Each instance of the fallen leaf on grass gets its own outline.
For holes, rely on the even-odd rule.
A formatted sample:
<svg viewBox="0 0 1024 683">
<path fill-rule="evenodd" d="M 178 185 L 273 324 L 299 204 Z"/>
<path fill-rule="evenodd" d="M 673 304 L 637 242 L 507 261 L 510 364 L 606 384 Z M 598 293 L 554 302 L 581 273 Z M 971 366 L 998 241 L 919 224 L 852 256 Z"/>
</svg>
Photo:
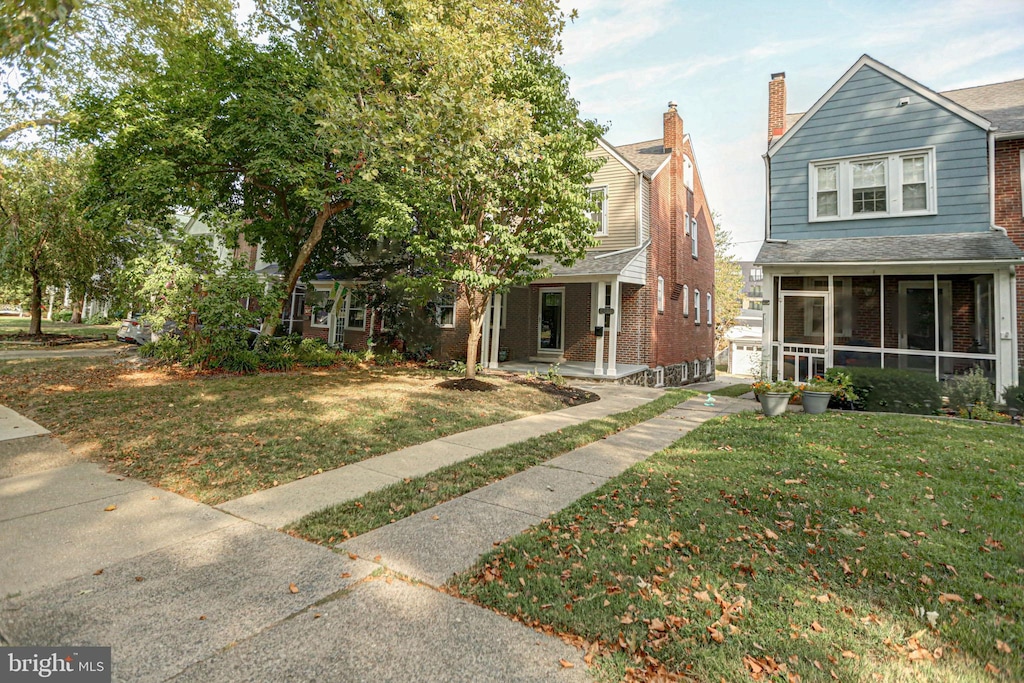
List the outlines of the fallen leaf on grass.
<svg viewBox="0 0 1024 683">
<path fill-rule="evenodd" d="M 824 628 L 817 621 L 813 621 L 811 625 L 812 630 L 816 632 L 823 632 Z"/>
<path fill-rule="evenodd" d="M 963 598 L 959 594 L 945 593 L 941 593 L 938 599 L 941 604 L 945 604 L 951 602 L 955 602 L 960 603 L 964 602 Z"/>
<path fill-rule="evenodd" d="M 117 509 L 117 505 L 112 504 L 104 508 L 104 511 L 108 512 L 113 511 Z"/>
<path fill-rule="evenodd" d="M 1000 652 L 1006 654 L 1012 654 L 1012 649 L 1008 644 L 998 639 L 996 641 L 996 649 Z"/>
<path fill-rule="evenodd" d="M 289 591 L 294 594 L 298 593 L 300 591 L 299 590 L 298 586 L 294 583 L 290 583 L 289 586 Z"/>
<path fill-rule="evenodd" d="M 559 659 L 559 662 L 562 667 L 565 668 L 569 669 L 574 668 L 575 664 L 574 663 L 564 659 Z"/>
</svg>

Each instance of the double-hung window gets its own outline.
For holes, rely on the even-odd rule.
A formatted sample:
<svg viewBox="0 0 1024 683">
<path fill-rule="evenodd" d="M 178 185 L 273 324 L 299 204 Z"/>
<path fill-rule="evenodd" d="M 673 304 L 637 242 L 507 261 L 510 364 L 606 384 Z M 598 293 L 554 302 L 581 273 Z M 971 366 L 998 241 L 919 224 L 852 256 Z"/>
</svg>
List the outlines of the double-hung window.
<svg viewBox="0 0 1024 683">
<path fill-rule="evenodd" d="M 809 173 L 809 221 L 822 221 L 932 214 L 936 212 L 934 148 L 811 162 Z"/>
<path fill-rule="evenodd" d="M 698 223 L 696 218 L 691 219 L 691 243 L 692 247 L 691 254 L 694 259 L 698 259 Z"/>
<path fill-rule="evenodd" d="M 590 211 L 589 215 L 595 224 L 595 235 L 604 236 L 608 235 L 607 214 L 607 187 L 598 187 L 588 189 L 591 200 L 596 203 L 597 208 Z"/>
<path fill-rule="evenodd" d="M 350 291 L 347 295 L 346 301 L 345 320 L 345 328 L 352 330 L 364 330 L 366 321 L 366 309 L 365 296 L 362 292 L 354 291 Z"/>
<path fill-rule="evenodd" d="M 447 288 L 439 294 L 433 303 L 434 315 L 437 326 L 444 328 L 454 328 L 455 324 L 455 311 L 456 293 L 454 288 Z"/>
<path fill-rule="evenodd" d="M 683 288 L 682 300 L 683 302 L 683 313 L 684 317 L 689 317 L 690 304 L 689 303 L 689 290 L 688 285 L 684 285 Z"/>
<path fill-rule="evenodd" d="M 663 276 L 658 276 L 657 285 L 657 309 L 658 313 L 663 313 L 665 306 L 665 284 Z"/>
<path fill-rule="evenodd" d="M 710 326 L 712 324 L 713 316 L 712 314 L 713 310 L 712 305 L 712 294 L 707 292 L 706 297 L 706 324 Z"/>
<path fill-rule="evenodd" d="M 700 313 L 701 309 L 701 300 L 700 293 L 699 289 L 695 289 L 694 294 L 694 303 L 695 325 L 699 325 L 701 321 L 701 317 Z"/>
</svg>

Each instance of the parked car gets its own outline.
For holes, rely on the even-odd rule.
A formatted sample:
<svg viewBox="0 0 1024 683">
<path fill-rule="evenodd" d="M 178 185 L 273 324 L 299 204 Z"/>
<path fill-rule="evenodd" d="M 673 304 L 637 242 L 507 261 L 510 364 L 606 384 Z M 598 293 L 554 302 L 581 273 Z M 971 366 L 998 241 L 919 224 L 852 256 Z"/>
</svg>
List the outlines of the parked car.
<svg viewBox="0 0 1024 683">
<path fill-rule="evenodd" d="M 123 320 L 116 335 L 117 340 L 126 343 L 132 343 L 140 345 L 152 340 L 152 331 L 150 325 L 133 318 Z"/>
</svg>

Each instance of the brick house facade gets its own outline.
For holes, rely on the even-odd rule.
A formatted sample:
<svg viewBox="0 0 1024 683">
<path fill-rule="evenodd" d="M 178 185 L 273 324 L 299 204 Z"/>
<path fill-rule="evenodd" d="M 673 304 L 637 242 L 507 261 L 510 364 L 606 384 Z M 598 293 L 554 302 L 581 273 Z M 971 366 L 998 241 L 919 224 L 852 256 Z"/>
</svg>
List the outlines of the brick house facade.
<svg viewBox="0 0 1024 683">
<path fill-rule="evenodd" d="M 678 385 L 714 377 L 714 226 L 689 135 L 684 134 L 682 119 L 674 102 L 663 115 L 663 138 L 616 147 L 601 139 L 591 156 L 604 158 L 604 166 L 596 172 L 590 189 L 601 198 L 601 210 L 594 215 L 599 244 L 584 259 L 568 269 L 549 261 L 547 277 L 492 298 L 483 332 L 480 362 L 492 368 L 507 360 L 522 363 L 574 365 L 574 375 L 588 374 L 595 379 L 647 385 Z M 336 307 L 316 325 L 311 308 L 306 306 L 303 334 L 356 349 L 365 348 L 370 325 L 379 330 L 380 320 L 367 311 L 361 329 L 346 328 L 347 304 L 335 297 Z M 442 330 L 431 354 L 440 360 L 465 359 L 469 324 L 465 303 L 458 297 L 455 306 L 453 327 Z M 311 283 L 314 288 L 335 288 L 336 282 L 322 281 Z M 494 330 L 497 319 L 505 323 Z"/>
</svg>

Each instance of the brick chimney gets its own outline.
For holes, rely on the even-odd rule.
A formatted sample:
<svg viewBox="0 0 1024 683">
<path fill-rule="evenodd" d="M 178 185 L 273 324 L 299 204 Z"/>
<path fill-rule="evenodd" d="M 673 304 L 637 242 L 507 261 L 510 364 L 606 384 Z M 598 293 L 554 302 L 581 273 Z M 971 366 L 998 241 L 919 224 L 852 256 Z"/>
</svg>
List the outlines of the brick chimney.
<svg viewBox="0 0 1024 683">
<path fill-rule="evenodd" d="M 668 104 L 668 109 L 663 115 L 663 145 L 666 152 L 682 149 L 683 133 L 683 122 L 678 112 L 676 101 L 670 101 Z"/>
<path fill-rule="evenodd" d="M 769 86 L 768 131 L 768 137 L 769 145 L 774 139 L 786 134 L 786 109 L 787 105 L 786 96 L 785 73 L 781 72 L 772 74 Z"/>
</svg>

